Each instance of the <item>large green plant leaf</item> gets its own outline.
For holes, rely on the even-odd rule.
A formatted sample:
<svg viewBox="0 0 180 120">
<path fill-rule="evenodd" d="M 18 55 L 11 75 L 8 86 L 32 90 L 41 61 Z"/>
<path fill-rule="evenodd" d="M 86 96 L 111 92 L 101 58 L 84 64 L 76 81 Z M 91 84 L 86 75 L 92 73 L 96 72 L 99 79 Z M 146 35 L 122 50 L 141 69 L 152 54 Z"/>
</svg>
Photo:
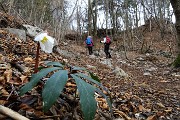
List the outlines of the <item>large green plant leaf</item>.
<svg viewBox="0 0 180 120">
<path fill-rule="evenodd" d="M 105 87 L 99 82 L 95 80 L 90 77 L 85 75 L 86 74 L 79 73 L 74 74 L 85 79 L 97 85 L 105 91 L 109 93 L 110 93 L 108 89 Z"/>
<path fill-rule="evenodd" d="M 103 86 L 100 82 L 96 81 L 90 77 L 85 75 L 86 74 L 79 73 L 74 74 L 80 77 L 85 78 L 85 79 L 90 81 L 94 83 L 104 90 L 109 93 L 108 89 Z M 112 105 L 109 99 L 108 98 L 100 89 L 96 88 L 96 91 L 102 95 L 106 100 L 110 108 L 111 111 L 112 109 Z"/>
<path fill-rule="evenodd" d="M 72 70 L 86 70 L 86 69 L 82 67 L 78 67 L 74 66 L 73 65 Z"/>
<path fill-rule="evenodd" d="M 51 66 L 63 67 L 63 65 L 61 63 L 57 62 L 49 62 L 45 65 L 49 66 L 53 65 Z"/>
<path fill-rule="evenodd" d="M 78 73 L 74 74 L 85 79 L 97 85 L 103 89 L 105 91 L 109 93 L 108 89 L 105 87 L 99 82 L 84 74 L 80 73 Z"/>
<path fill-rule="evenodd" d="M 43 69 L 39 72 L 35 74 L 33 74 L 30 80 L 30 82 L 26 83 L 20 90 L 20 95 L 24 95 L 27 91 L 31 90 L 33 87 L 37 85 L 37 84 L 40 80 L 41 79 L 49 73 L 55 70 L 62 69 L 58 67 L 53 67 L 51 68 L 47 68 Z"/>
<path fill-rule="evenodd" d="M 96 88 L 96 91 L 103 96 L 106 100 L 110 109 L 110 110 L 112 114 L 112 104 L 110 103 L 112 103 L 108 98 L 100 89 Z"/>
<path fill-rule="evenodd" d="M 95 87 L 91 85 L 88 83 L 87 83 L 79 77 L 75 75 L 71 74 L 71 75 L 75 81 L 77 85 L 78 90 L 80 95 L 80 99 L 81 109 L 83 113 L 84 119 L 85 120 L 93 120 L 96 112 L 97 106 L 97 105 L 94 95 L 95 91 Z"/>
<path fill-rule="evenodd" d="M 76 75 L 83 78 L 88 80 L 89 81 L 94 83 L 101 87 L 103 87 L 101 83 L 100 82 L 95 80 L 88 76 L 82 73 L 77 73 L 74 75 Z"/>
<path fill-rule="evenodd" d="M 82 73 L 77 73 L 74 75 L 81 77 L 94 83 L 100 87 L 104 89 L 102 90 L 106 90 L 104 91 L 109 92 L 107 88 L 106 88 L 99 82 L 86 75 Z M 99 91 L 100 91 L 100 90 L 99 89 Z"/>
<path fill-rule="evenodd" d="M 59 70 L 59 71 L 53 74 L 47 81 L 44 87 L 42 94 L 44 111 L 46 111 L 50 109 L 50 108 L 55 102 L 59 96 L 65 85 L 68 79 L 68 71 L 66 70 Z"/>
</svg>

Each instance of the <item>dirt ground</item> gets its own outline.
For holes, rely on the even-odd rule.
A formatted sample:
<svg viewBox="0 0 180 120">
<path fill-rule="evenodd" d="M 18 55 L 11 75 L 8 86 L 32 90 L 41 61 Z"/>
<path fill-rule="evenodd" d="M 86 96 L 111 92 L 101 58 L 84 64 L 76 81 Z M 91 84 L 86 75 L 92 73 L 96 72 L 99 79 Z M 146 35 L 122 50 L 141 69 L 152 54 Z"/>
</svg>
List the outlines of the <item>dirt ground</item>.
<svg viewBox="0 0 180 120">
<path fill-rule="evenodd" d="M 111 92 L 114 102 L 115 108 L 119 108 L 120 111 L 122 111 L 133 119 L 149 119 L 151 120 L 158 119 L 167 120 L 165 119 L 174 120 L 178 120 L 180 115 L 179 103 L 180 83 L 180 68 L 173 68 L 171 64 L 174 58 L 173 57 L 165 57 L 161 55 L 157 55 L 152 53 L 148 54 L 141 54 L 136 51 L 127 51 L 126 55 L 128 59 L 125 58 L 124 52 L 112 51 L 111 52 L 113 57 L 110 60 L 113 65 L 113 68 L 118 67 L 124 70 L 129 76 L 127 78 L 121 77 L 117 79 L 115 74 L 111 72 L 112 68 L 110 69 L 103 65 L 99 65 L 99 61 L 105 56 L 101 56 L 96 59 L 91 59 L 87 54 L 82 56 L 84 63 L 84 67 L 87 63 L 98 68 L 93 71 L 98 74 L 102 80 L 103 84 L 109 88 Z M 72 46 L 73 51 L 77 51 L 82 54 L 85 48 L 77 46 Z M 156 50 L 164 50 L 169 48 L 161 48 L 162 44 L 157 42 L 155 45 Z M 145 75 L 146 71 L 151 74 Z M 157 49 L 157 43 L 160 46 Z M 138 58 L 142 58 L 144 60 L 139 60 Z M 122 117 L 124 115 L 120 114 L 118 115 Z M 117 58 L 116 54 L 120 54 Z M 115 48 L 114 45 L 110 47 Z M 126 116 L 125 119 L 129 119 Z M 103 45 L 101 47 L 103 50 Z"/>
</svg>

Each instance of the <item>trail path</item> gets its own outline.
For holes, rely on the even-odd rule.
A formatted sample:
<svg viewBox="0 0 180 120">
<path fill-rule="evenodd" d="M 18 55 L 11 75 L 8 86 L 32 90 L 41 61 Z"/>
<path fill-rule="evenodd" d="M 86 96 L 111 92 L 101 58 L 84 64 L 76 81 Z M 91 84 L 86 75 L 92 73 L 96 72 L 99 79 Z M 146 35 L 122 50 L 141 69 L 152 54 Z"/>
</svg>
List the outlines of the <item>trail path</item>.
<svg viewBox="0 0 180 120">
<path fill-rule="evenodd" d="M 145 118 L 148 116 L 152 117 L 152 115 L 156 116 L 159 119 L 179 119 L 180 113 L 179 109 L 180 87 L 180 74 L 179 69 L 174 69 L 168 65 L 172 62 L 170 58 L 168 58 L 156 55 L 146 54 L 147 55 L 138 54 L 135 52 L 128 52 L 127 55 L 129 59 L 125 59 L 123 52 L 111 51 L 112 55 L 112 59 L 107 59 L 103 56 L 105 56 L 101 50 L 99 56 L 91 55 L 90 57 L 87 53 L 86 48 L 79 46 L 73 45 L 71 51 L 71 52 L 78 55 L 78 57 L 73 58 L 80 66 L 86 67 L 91 70 L 100 77 L 101 80 L 104 85 L 109 88 L 112 94 L 114 102 L 114 108 L 120 108 L 120 111 L 124 111 L 128 115 L 132 117 L 136 115 L 136 118 L 141 119 Z M 125 100 L 126 105 L 125 106 L 123 100 Z"/>
</svg>

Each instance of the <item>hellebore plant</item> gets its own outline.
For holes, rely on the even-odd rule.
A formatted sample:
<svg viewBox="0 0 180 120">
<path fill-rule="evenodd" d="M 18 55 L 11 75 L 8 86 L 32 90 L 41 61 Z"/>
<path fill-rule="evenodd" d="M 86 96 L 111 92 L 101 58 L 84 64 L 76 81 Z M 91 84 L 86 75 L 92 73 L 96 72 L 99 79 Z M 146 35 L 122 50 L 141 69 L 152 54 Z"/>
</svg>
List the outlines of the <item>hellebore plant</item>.
<svg viewBox="0 0 180 120">
<path fill-rule="evenodd" d="M 47 35 L 47 33 L 42 33 L 38 35 L 36 35 L 34 40 L 37 41 L 38 41 L 37 52 L 36 53 L 36 57 L 35 66 L 34 73 L 37 73 L 38 71 L 39 57 L 39 52 L 41 46 L 41 50 L 45 51 L 47 53 L 52 53 L 52 51 L 54 44 L 54 38 L 52 38 L 52 37 Z"/>
<path fill-rule="evenodd" d="M 107 91 L 105 92 L 109 94 L 109 93 L 108 89 L 103 86 L 100 82 L 99 78 L 91 72 L 88 70 L 84 68 L 78 67 L 72 66 L 74 67 L 70 67 L 67 65 L 62 64 L 58 62 L 48 62 L 45 68 L 41 69 L 38 73 L 32 75 L 30 82 L 26 83 L 20 90 L 20 95 L 23 95 L 30 90 L 34 88 L 41 79 L 48 76 L 49 78 L 45 82 L 42 92 L 43 108 L 44 112 L 48 111 L 60 96 L 61 93 L 65 91 L 66 84 L 69 80 L 73 80 L 75 83 L 77 87 L 74 88 L 76 92 L 73 93 L 75 94 L 74 99 L 79 96 L 79 101 L 82 113 L 84 120 L 93 120 L 95 116 L 97 108 L 97 103 L 95 98 L 96 94 L 105 98 L 107 102 L 110 109 L 109 109 L 112 115 L 112 107 L 111 103 L 109 99 L 102 91 Z"/>
<path fill-rule="evenodd" d="M 29 82 L 24 85 L 20 90 L 20 96 L 24 95 L 28 91 L 33 89 L 42 79 L 43 78 L 48 77 L 48 78 L 45 82 L 42 92 L 43 110 L 44 112 L 48 111 L 60 96 L 66 86 L 67 81 L 70 79 L 74 81 L 77 87 L 75 89 L 75 100 L 76 98 L 77 97 L 79 97 L 80 104 L 82 113 L 84 120 L 93 120 L 95 116 L 97 108 L 97 103 L 95 98 L 95 94 L 97 94 L 105 98 L 107 102 L 110 109 L 111 115 L 112 113 L 112 107 L 111 103 L 109 99 L 102 91 L 106 91 L 108 94 L 109 92 L 100 82 L 99 78 L 87 69 L 79 67 L 74 67 L 56 62 L 48 62 L 48 63 L 44 65 L 46 66 L 39 71 L 38 72 L 38 68 L 39 50 L 40 48 L 47 53 L 51 53 L 54 43 L 54 39 L 51 37 L 46 34 L 48 33 L 41 33 L 35 37 L 35 41 L 38 41 L 38 45 L 36 57 L 35 74 L 32 75 Z M 77 96 L 76 96 L 76 92 L 78 92 L 78 96 Z"/>
</svg>

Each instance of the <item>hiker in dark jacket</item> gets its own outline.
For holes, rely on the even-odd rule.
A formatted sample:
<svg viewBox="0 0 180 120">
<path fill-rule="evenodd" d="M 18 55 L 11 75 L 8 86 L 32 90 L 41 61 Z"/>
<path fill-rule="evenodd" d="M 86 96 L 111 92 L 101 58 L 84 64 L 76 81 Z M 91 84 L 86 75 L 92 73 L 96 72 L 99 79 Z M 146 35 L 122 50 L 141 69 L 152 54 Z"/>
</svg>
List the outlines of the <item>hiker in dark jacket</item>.
<svg viewBox="0 0 180 120">
<path fill-rule="evenodd" d="M 110 55 L 109 49 L 111 42 L 111 38 L 110 40 L 109 36 L 104 36 L 103 41 L 99 41 L 102 43 L 104 43 L 104 51 L 106 55 L 106 58 L 111 58 L 111 53 Z"/>
<path fill-rule="evenodd" d="M 88 36 L 85 41 L 85 43 L 88 49 L 89 53 L 89 55 L 92 55 L 93 51 L 92 49 L 93 47 L 93 40 L 91 36 Z"/>
</svg>

